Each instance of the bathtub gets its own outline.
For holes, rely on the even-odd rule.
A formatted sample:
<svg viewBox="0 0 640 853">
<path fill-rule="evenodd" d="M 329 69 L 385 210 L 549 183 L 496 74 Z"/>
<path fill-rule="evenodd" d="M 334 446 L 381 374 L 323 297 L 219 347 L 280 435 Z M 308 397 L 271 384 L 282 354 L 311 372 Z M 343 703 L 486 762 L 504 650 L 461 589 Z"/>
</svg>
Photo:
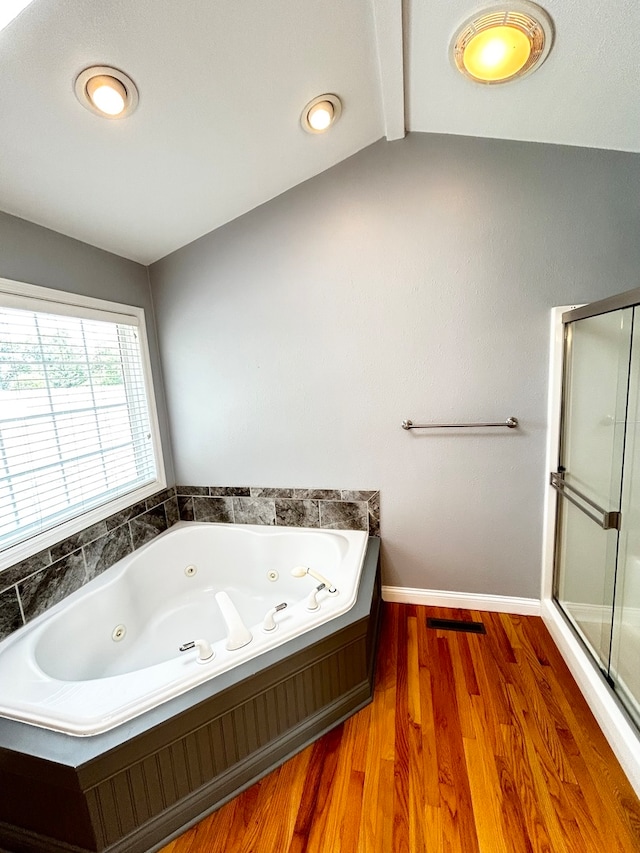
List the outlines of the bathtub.
<svg viewBox="0 0 640 853">
<path fill-rule="evenodd" d="M 355 604 L 368 536 L 362 532 L 180 522 L 121 561 L 0 644 L 0 716 L 76 736 L 101 734 L 130 720 L 349 611 Z M 292 569 L 303 566 L 320 573 L 321 578 L 292 576 Z M 205 641 L 198 647 L 179 650 L 196 639 Z M 318 590 L 322 578 L 332 582 Z M 287 606 L 273 614 L 276 604 Z"/>
</svg>

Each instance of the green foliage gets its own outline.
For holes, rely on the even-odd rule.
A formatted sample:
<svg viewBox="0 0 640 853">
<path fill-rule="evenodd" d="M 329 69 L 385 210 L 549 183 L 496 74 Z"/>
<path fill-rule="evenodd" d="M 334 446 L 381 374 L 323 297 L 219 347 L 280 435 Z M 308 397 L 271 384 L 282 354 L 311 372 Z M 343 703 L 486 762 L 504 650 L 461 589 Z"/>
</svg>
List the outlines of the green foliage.
<svg viewBox="0 0 640 853">
<path fill-rule="evenodd" d="M 104 386 L 119 385 L 123 383 L 123 377 L 120 359 L 114 356 L 113 353 L 107 350 L 98 350 L 91 360 L 92 373 L 94 385 Z"/>
<path fill-rule="evenodd" d="M 89 383 L 90 369 L 94 386 L 118 385 L 123 383 L 122 367 L 119 357 L 106 349 L 98 350 L 87 364 L 83 348 L 70 342 L 66 332 L 57 335 L 47 337 L 42 346 L 36 341 L 20 343 L 0 340 L 0 390 L 11 390 L 16 391 L 49 387 L 54 388 L 69 388 L 81 386 Z"/>
</svg>

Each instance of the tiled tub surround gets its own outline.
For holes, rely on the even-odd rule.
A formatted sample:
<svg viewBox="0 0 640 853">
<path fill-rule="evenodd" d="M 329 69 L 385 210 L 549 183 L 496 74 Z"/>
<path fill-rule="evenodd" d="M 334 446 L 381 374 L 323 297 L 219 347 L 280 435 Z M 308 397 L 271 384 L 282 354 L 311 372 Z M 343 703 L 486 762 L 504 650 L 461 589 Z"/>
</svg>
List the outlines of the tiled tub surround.
<svg viewBox="0 0 640 853">
<path fill-rule="evenodd" d="M 375 490 L 358 490 L 207 486 L 190 486 L 178 485 L 177 490 L 180 519 L 210 522 L 241 523 L 366 531 L 371 536 L 380 536 L 380 509 L 379 492 Z"/>
<path fill-rule="evenodd" d="M 124 557 L 162 532 L 179 520 L 177 499 L 174 488 L 166 489 L 107 518 L 7 569 L 0 573 L 0 639 L 4 638 L 76 590 Z"/>
<path fill-rule="evenodd" d="M 358 490 L 209 486 L 176 486 L 162 491 L 24 560 L 0 573 L 0 641 L 76 590 L 124 557 L 180 520 L 233 523 L 243 523 L 366 531 L 372 536 L 380 536 L 380 516 L 379 491 Z"/>
</svg>

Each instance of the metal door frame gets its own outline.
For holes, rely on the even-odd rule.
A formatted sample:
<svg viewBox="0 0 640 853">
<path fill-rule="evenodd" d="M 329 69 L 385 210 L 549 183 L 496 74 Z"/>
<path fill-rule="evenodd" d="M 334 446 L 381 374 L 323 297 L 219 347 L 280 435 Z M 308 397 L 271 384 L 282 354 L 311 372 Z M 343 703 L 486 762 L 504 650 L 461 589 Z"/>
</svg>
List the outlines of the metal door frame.
<svg viewBox="0 0 640 853">
<path fill-rule="evenodd" d="M 619 698 L 610 675 L 618 574 L 618 552 L 621 520 L 619 513 L 605 510 L 578 493 L 590 507 L 591 511 L 574 500 L 562 487 L 563 473 L 560 463 L 563 458 L 567 387 L 569 376 L 568 365 L 571 360 L 571 340 L 569 334 L 569 324 L 581 320 L 631 308 L 640 308 L 640 287 L 623 293 L 565 311 L 561 314 L 562 335 L 561 358 L 562 362 L 560 388 L 559 415 L 556 423 L 550 423 L 549 428 L 557 430 L 556 450 L 554 464 L 555 471 L 548 472 L 549 484 L 556 492 L 552 526 L 553 550 L 550 591 L 552 602 L 574 635 L 587 652 L 590 662 L 612 690 L 612 696 L 629 721 L 637 728 L 637 723 Z M 570 616 L 563 608 L 558 597 L 558 572 L 560 541 L 559 531 L 563 499 L 567 499 L 604 529 L 615 529 L 619 532 L 616 547 L 616 561 L 611 609 L 611 639 L 606 670 L 592 651 Z M 635 316 L 635 310 L 632 314 L 632 323 L 630 334 L 629 366 L 631 362 Z M 622 459 L 624 463 L 627 422 L 625 415 L 625 435 L 622 451 Z M 621 470 L 620 494 L 622 499 L 624 471 L 624 464 Z M 603 516 L 599 520 L 594 514 L 594 510 Z M 627 384 L 627 402 L 630 388 Z"/>
</svg>

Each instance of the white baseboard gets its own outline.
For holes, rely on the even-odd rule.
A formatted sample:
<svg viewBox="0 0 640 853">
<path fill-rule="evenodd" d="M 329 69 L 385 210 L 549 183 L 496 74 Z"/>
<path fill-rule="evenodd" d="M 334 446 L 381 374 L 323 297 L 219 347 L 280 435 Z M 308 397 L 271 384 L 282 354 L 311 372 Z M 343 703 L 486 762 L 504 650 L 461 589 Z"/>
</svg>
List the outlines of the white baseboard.
<svg viewBox="0 0 640 853">
<path fill-rule="evenodd" d="M 640 796 L 640 741 L 634 728 L 620 708 L 608 688 L 604 685 L 580 644 L 565 622 L 552 601 L 545 600 L 542 609 L 542 617 L 553 639 L 625 773 L 638 796 Z"/>
<path fill-rule="evenodd" d="M 383 585 L 382 590 L 383 600 L 391 602 L 466 609 L 482 611 L 501 612 L 522 615 L 541 615 L 541 609 L 540 600 L 534 599 L 495 595 L 488 595 L 447 591 L 412 588 Z"/>
</svg>

